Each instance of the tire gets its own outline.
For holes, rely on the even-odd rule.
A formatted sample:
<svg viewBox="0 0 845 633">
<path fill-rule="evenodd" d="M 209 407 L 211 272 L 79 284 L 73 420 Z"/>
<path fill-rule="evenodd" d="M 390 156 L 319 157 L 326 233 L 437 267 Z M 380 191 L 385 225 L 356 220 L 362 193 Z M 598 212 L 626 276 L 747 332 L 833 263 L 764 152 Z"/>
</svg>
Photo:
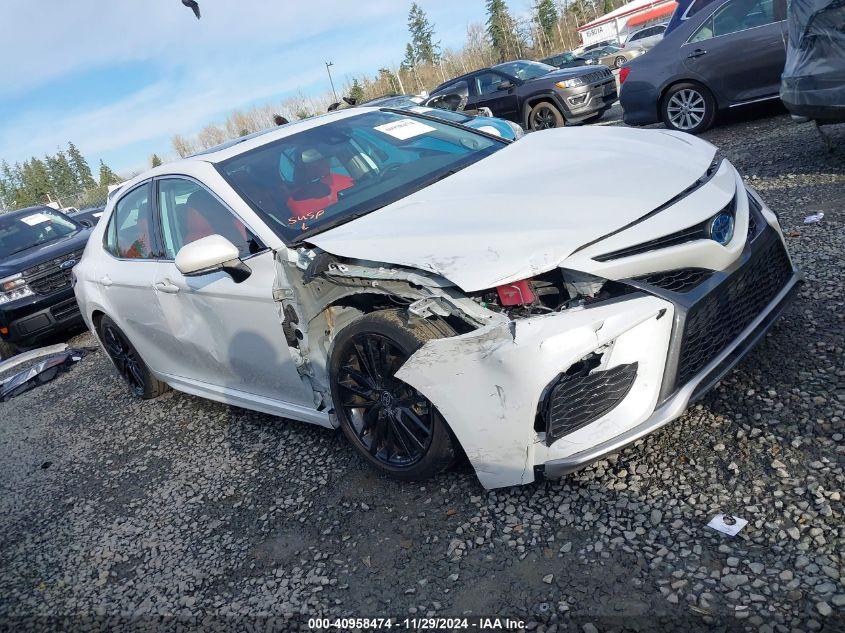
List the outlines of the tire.
<svg viewBox="0 0 845 633">
<path fill-rule="evenodd" d="M 10 343 L 6 341 L 0 340 L 0 361 L 10 358 L 18 353 L 17 347 Z"/>
<path fill-rule="evenodd" d="M 365 315 L 342 330 L 334 341 L 329 361 L 332 398 L 341 429 L 356 451 L 375 468 L 398 479 L 409 481 L 423 480 L 436 476 L 454 461 L 456 443 L 443 417 L 423 395 L 393 376 L 400 366 L 427 341 L 456 334 L 445 323 L 416 318 L 409 320 L 397 310 L 382 310 Z"/>
<path fill-rule="evenodd" d="M 565 120 L 562 114 L 554 104 L 548 101 L 541 101 L 533 106 L 528 114 L 527 121 L 527 128 L 533 131 L 563 127 L 565 124 Z"/>
<path fill-rule="evenodd" d="M 617 69 L 622 67 L 627 61 L 627 59 L 623 56 L 617 56 L 614 61 L 614 65 Z"/>
<path fill-rule="evenodd" d="M 594 123 L 600 120 L 605 114 L 607 110 L 603 109 L 591 116 L 586 118 L 582 122 L 586 124 Z"/>
<path fill-rule="evenodd" d="M 169 388 L 167 384 L 155 378 L 150 370 L 126 336 L 109 316 L 103 316 L 97 327 L 97 332 L 105 350 L 118 372 L 128 385 L 133 395 L 142 399 L 153 399 L 166 392 Z"/>
<path fill-rule="evenodd" d="M 716 104 L 711 92 L 701 84 L 693 83 L 681 83 L 673 86 L 668 90 L 662 99 L 660 109 L 662 121 L 667 128 L 692 134 L 699 134 L 711 127 L 715 119 L 716 113 Z"/>
</svg>

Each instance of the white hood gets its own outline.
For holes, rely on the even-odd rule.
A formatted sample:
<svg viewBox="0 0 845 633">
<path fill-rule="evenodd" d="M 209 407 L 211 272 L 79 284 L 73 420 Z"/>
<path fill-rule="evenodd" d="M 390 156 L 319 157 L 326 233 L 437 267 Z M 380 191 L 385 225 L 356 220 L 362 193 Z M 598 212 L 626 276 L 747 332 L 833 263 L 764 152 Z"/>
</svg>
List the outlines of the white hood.
<svg viewBox="0 0 845 633">
<path fill-rule="evenodd" d="M 484 289 L 536 275 L 556 267 L 576 249 L 638 219 L 682 192 L 704 174 L 716 153 L 712 145 L 694 137 L 674 132 L 601 127 L 576 127 L 534 133 L 447 178 L 368 215 L 311 238 L 310 242 L 334 255 L 414 267 L 444 276 L 466 292 Z M 712 215 L 712 209 L 701 209 L 702 218 Z"/>
</svg>

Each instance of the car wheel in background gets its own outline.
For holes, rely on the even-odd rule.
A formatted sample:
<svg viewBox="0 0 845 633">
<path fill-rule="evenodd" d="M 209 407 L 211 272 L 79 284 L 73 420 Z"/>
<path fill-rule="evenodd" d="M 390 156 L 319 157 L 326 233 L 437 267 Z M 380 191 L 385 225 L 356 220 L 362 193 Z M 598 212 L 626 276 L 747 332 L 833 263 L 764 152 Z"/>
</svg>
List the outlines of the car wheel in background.
<svg viewBox="0 0 845 633">
<path fill-rule="evenodd" d="M 617 68 L 621 68 L 627 61 L 627 59 L 623 56 L 617 56 L 614 61 L 614 66 Z"/>
<path fill-rule="evenodd" d="M 18 351 L 16 347 L 10 343 L 6 341 L 0 340 L 0 362 L 7 359 L 17 354 Z"/>
<path fill-rule="evenodd" d="M 565 119 L 555 105 L 547 101 L 541 101 L 532 107 L 528 115 L 528 128 L 533 131 L 563 127 L 565 124 Z"/>
<path fill-rule="evenodd" d="M 163 382 L 156 379 L 125 335 L 108 316 L 102 316 L 97 329 L 101 341 L 106 351 L 122 378 L 126 381 L 134 395 L 143 399 L 155 398 L 168 390 L 168 386 Z"/>
<path fill-rule="evenodd" d="M 715 101 L 710 91 L 700 84 L 690 83 L 681 83 L 673 86 L 666 92 L 661 103 L 661 117 L 664 124 L 668 128 L 693 134 L 701 133 L 710 127 L 715 119 L 716 109 Z"/>
<path fill-rule="evenodd" d="M 403 480 L 420 480 L 435 476 L 453 461 L 455 454 L 455 442 L 444 420 L 433 404 L 415 389 L 395 377 L 395 373 L 416 350 L 429 340 L 455 334 L 445 323 L 403 318 L 396 310 L 383 310 L 365 315 L 342 330 L 334 341 L 329 364 L 334 409 L 342 430 L 359 454 L 379 470 Z"/>
</svg>

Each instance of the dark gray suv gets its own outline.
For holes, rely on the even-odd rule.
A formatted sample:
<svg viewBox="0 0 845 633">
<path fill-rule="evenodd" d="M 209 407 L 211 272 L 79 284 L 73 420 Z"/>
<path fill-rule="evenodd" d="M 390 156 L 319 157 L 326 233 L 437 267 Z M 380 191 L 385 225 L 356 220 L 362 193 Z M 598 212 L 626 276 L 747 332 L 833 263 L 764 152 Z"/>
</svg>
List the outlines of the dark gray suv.
<svg viewBox="0 0 845 633">
<path fill-rule="evenodd" d="M 664 39 L 646 54 L 630 62 L 620 72 L 621 90 L 620 101 L 624 111 L 623 121 L 630 125 L 644 125 L 661 121 L 669 128 L 695 134 L 702 132 L 713 124 L 718 111 L 743 105 L 777 98 L 785 61 L 786 23 L 786 0 L 717 0 L 667 34 Z"/>
<path fill-rule="evenodd" d="M 489 108 L 494 116 L 514 121 L 527 129 L 536 130 L 559 127 L 572 123 L 597 121 L 617 99 L 616 79 L 608 68 L 592 66 L 564 69 L 559 69 L 536 61 L 517 60 L 472 72 L 453 79 L 435 88 L 430 95 L 458 94 L 466 103 L 465 109 Z"/>
</svg>

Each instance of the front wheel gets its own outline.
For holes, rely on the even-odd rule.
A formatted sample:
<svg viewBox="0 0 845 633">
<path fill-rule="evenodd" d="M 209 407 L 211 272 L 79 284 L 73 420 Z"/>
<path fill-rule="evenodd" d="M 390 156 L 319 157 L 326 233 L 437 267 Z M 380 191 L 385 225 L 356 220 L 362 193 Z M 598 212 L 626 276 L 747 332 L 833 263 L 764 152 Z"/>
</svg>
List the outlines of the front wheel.
<svg viewBox="0 0 845 633">
<path fill-rule="evenodd" d="M 445 421 L 432 403 L 414 388 L 395 377 L 395 373 L 416 350 L 429 340 L 454 334 L 445 324 L 419 319 L 406 319 L 398 310 L 382 310 L 364 316 L 341 331 L 334 342 L 329 365 L 334 409 L 343 432 L 359 454 L 367 461 L 381 471 L 403 480 L 421 480 L 434 476 L 443 470 L 453 461 L 455 454 L 454 441 Z"/>
<path fill-rule="evenodd" d="M 165 383 L 156 379 L 126 336 L 109 316 L 103 316 L 100 321 L 97 330 L 106 352 L 121 376 L 126 382 L 135 396 L 144 399 L 152 399 L 167 391 L 168 387 Z"/>
<path fill-rule="evenodd" d="M 698 134 L 708 129 L 712 124 L 715 118 L 716 110 L 715 100 L 710 92 L 702 85 L 691 83 L 682 83 L 671 87 L 664 97 L 661 104 L 661 117 L 667 128 L 693 134 Z"/>
<path fill-rule="evenodd" d="M 542 101 L 531 108 L 528 117 L 528 127 L 533 131 L 537 131 L 562 127 L 565 125 L 565 120 L 562 114 L 554 104 L 546 101 Z"/>
</svg>

